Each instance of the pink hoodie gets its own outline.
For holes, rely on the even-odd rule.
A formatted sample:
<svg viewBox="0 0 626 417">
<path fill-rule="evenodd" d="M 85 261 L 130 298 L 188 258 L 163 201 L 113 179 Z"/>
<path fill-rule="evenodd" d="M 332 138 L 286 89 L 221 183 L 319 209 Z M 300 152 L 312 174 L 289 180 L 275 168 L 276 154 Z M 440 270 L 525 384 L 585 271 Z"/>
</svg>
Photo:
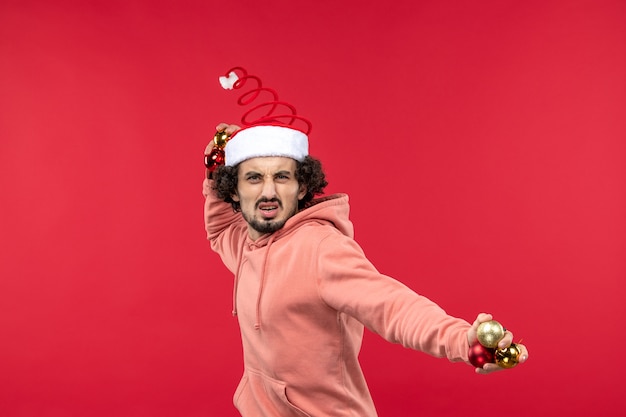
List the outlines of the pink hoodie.
<svg viewBox="0 0 626 417">
<path fill-rule="evenodd" d="M 454 361 L 467 361 L 468 348 L 467 335 L 470 324 L 463 320 L 449 316 L 436 304 L 414 292 L 399 282 L 378 272 L 353 239 L 353 227 L 348 218 L 349 212 L 348 195 L 339 194 L 316 200 L 314 204 L 291 217 L 282 229 L 253 241 L 248 237 L 247 225 L 240 213 L 234 213 L 231 207 L 214 196 L 209 180 L 204 181 L 206 231 L 213 250 L 217 252 L 229 270 L 235 274 L 234 311 L 238 318 L 242 337 L 244 357 L 244 375 L 234 395 L 234 404 L 244 417 L 281 416 L 341 416 L 364 417 L 377 415 L 358 361 L 364 326 L 391 342 Z"/>
</svg>

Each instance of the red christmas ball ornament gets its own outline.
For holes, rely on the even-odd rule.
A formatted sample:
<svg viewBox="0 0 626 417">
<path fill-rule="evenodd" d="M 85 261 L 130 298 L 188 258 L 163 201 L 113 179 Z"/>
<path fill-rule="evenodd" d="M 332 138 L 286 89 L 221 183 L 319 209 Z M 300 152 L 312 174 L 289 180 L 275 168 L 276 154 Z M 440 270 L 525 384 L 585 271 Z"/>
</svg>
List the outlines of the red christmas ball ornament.
<svg viewBox="0 0 626 417">
<path fill-rule="evenodd" d="M 486 347 L 480 343 L 476 342 L 470 347 L 468 355 L 470 363 L 474 366 L 478 368 L 482 368 L 486 363 L 495 363 L 495 349 Z"/>
<path fill-rule="evenodd" d="M 213 148 L 210 154 L 206 155 L 205 154 L 204 163 L 209 172 L 212 172 L 216 170 L 218 166 L 224 165 L 225 161 L 225 154 L 224 150 L 217 148 Z"/>
</svg>

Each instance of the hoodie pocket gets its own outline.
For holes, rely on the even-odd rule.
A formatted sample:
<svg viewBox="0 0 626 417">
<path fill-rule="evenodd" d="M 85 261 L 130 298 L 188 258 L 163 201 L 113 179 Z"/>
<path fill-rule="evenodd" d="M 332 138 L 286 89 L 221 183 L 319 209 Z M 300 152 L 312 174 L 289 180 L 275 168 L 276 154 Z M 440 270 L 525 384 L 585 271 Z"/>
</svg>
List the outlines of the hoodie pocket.
<svg viewBox="0 0 626 417">
<path fill-rule="evenodd" d="M 235 407 L 243 413 L 248 412 L 255 414 L 268 415 L 278 415 L 288 417 L 310 417 L 310 415 L 292 403 L 289 399 L 287 393 L 288 389 L 286 384 L 283 382 L 253 371 L 248 370 L 242 379 L 234 395 L 234 401 Z"/>
</svg>

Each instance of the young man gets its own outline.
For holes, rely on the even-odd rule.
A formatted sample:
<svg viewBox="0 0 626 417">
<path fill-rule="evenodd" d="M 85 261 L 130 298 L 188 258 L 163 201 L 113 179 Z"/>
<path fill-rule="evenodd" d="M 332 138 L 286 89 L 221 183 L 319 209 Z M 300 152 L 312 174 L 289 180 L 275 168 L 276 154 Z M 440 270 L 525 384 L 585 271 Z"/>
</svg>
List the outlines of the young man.
<svg viewBox="0 0 626 417">
<path fill-rule="evenodd" d="M 212 248 L 235 275 L 233 305 L 240 325 L 244 355 L 244 374 L 234 396 L 235 405 L 243 417 L 274 416 L 376 416 L 376 412 L 358 361 L 364 326 L 391 342 L 453 361 L 468 361 L 468 348 L 477 340 L 476 331 L 479 324 L 492 319 L 490 314 L 480 314 L 472 325 L 463 320 L 449 316 L 436 304 L 397 281 L 378 272 L 354 240 L 347 195 L 340 194 L 314 199 L 326 186 L 321 163 L 308 155 L 308 139 L 304 133 L 286 126 L 252 126 L 239 130 L 238 126 L 221 124 L 216 129 L 234 135 L 226 146 L 225 166 L 208 175 L 204 183 L 206 232 Z M 478 373 L 490 373 L 503 368 L 490 363 L 476 369 Z M 507 331 L 498 346 L 507 347 L 512 343 L 513 335 Z M 519 362 L 525 362 L 528 353 L 520 344 L 522 351 Z M 206 155 L 212 151 L 213 143 L 206 148 Z"/>
</svg>

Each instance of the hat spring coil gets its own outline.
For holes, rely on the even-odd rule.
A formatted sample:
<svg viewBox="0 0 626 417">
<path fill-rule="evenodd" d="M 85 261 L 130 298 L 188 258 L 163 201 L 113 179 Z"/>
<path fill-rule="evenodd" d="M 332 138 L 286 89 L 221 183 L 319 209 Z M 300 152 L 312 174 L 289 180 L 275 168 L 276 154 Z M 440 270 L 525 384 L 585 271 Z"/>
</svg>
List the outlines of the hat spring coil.
<svg viewBox="0 0 626 417">
<path fill-rule="evenodd" d="M 249 80 L 257 84 L 249 90 L 243 93 L 238 99 L 237 103 L 242 106 L 253 105 L 242 116 L 241 121 L 244 126 L 271 124 L 276 124 L 298 129 L 308 135 L 312 128 L 311 122 L 306 118 L 297 114 L 295 107 L 291 104 L 287 102 L 279 100 L 277 92 L 273 89 L 263 86 L 260 78 L 253 75 L 249 75 L 245 69 L 241 67 L 235 67 L 226 72 L 226 74 L 236 73 L 238 78 L 231 87 L 238 90 L 243 88 Z M 270 95 L 270 99 L 254 105 L 251 104 L 257 99 L 262 100 L 258 97 L 264 92 Z M 306 125 L 306 129 L 299 129 L 292 125 L 297 121 L 299 121 Z"/>
</svg>

